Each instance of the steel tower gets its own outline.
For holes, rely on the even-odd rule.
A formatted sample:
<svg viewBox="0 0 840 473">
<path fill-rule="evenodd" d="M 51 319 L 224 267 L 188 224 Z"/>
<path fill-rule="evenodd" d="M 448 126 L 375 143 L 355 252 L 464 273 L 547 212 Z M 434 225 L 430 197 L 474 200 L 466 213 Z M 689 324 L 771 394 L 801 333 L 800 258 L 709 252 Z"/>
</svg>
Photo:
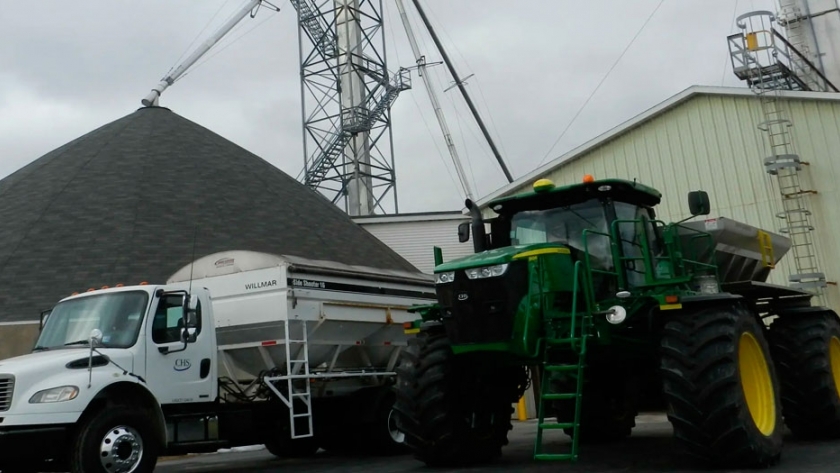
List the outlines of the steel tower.
<svg viewBox="0 0 840 473">
<path fill-rule="evenodd" d="M 410 72 L 402 67 L 393 75 L 387 68 L 384 37 L 382 0 L 290 0 L 298 13 L 304 154 L 303 183 L 320 192 L 352 216 L 389 213 L 385 204 L 393 197 L 393 212 L 398 210 L 391 127 L 390 109 L 400 92 L 410 88 Z"/>
</svg>

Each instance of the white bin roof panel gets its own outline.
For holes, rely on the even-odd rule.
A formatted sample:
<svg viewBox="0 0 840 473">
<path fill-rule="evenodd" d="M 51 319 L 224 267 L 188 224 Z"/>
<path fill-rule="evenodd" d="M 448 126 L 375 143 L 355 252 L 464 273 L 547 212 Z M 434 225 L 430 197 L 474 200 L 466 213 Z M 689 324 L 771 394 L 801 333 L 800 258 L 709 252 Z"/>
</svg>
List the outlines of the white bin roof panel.
<svg viewBox="0 0 840 473">
<path fill-rule="evenodd" d="M 170 284 L 192 280 L 208 278 L 274 267 L 287 266 L 293 273 L 330 274 L 376 280 L 388 280 L 402 282 L 433 284 L 433 277 L 420 272 L 411 272 L 374 268 L 365 266 L 344 264 L 331 261 L 309 259 L 297 256 L 281 255 L 242 250 L 233 250 L 206 255 L 183 267 L 173 274 L 168 280 Z"/>
</svg>

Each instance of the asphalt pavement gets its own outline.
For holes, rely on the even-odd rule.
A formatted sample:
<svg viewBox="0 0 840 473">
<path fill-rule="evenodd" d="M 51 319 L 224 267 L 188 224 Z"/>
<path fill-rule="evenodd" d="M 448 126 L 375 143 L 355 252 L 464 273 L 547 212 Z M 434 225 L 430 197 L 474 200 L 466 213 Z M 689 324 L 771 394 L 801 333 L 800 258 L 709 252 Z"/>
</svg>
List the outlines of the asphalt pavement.
<svg viewBox="0 0 840 473">
<path fill-rule="evenodd" d="M 262 449 L 243 452 L 228 452 L 193 456 L 160 462 L 155 472 L 225 473 L 230 472 L 309 472 L 330 473 L 349 472 L 382 473 L 400 472 L 435 473 L 463 471 L 490 472 L 524 472 L 551 471 L 599 473 L 637 472 L 654 473 L 675 473 L 708 471 L 681 456 L 672 439 L 672 429 L 663 415 L 644 415 L 639 417 L 632 436 L 622 442 L 612 444 L 582 447 L 580 459 L 576 464 L 549 462 L 536 462 L 532 457 L 536 428 L 534 421 L 516 422 L 509 436 L 510 443 L 504 450 L 503 458 L 489 465 L 462 469 L 430 469 L 409 455 L 386 457 L 371 457 L 342 455 L 319 451 L 314 457 L 307 459 L 284 460 L 278 459 Z M 766 471 L 774 473 L 824 473 L 840 471 L 840 441 L 828 442 L 801 442 L 787 437 L 780 464 Z M 568 451 L 569 438 L 560 431 L 547 431 L 547 449 L 559 452 Z M 720 473 L 740 470 L 713 470 Z"/>
</svg>

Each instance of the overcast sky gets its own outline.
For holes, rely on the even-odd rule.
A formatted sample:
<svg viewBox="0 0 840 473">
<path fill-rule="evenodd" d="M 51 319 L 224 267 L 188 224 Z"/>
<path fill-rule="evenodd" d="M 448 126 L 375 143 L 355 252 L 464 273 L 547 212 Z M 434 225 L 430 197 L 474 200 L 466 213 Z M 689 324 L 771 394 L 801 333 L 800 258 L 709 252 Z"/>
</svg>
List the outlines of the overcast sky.
<svg viewBox="0 0 840 473">
<path fill-rule="evenodd" d="M 734 16 L 754 9 L 775 9 L 773 0 L 664 0 L 577 0 L 422 0 L 462 78 L 474 73 L 467 85 L 515 178 L 528 173 L 547 157 L 551 159 L 693 85 L 744 86 L 731 74 L 725 37 L 735 31 Z M 193 40 L 203 41 L 246 0 L 145 0 L 136 2 L 43 0 L 36 2 L 3 1 L 0 24 L 0 178 L 69 141 L 136 110 L 151 87 L 187 53 Z M 164 93 L 160 104 L 255 153 L 294 177 L 303 167 L 297 27 L 295 10 L 287 0 L 275 0 L 279 13 L 262 8 L 255 19 L 246 19 L 187 75 Z M 464 196 L 421 81 L 414 73 L 413 89 L 399 96 L 392 111 L 400 212 L 460 210 Z M 507 183 L 456 88 L 441 93 L 452 82 L 443 66 L 431 68 L 454 139 L 478 197 Z M 415 64 L 393 0 L 384 0 L 389 70 Z M 554 143 L 657 5 L 659 9 L 560 142 Z M 424 54 L 432 61 L 441 60 L 410 2 L 405 0 Z"/>
</svg>

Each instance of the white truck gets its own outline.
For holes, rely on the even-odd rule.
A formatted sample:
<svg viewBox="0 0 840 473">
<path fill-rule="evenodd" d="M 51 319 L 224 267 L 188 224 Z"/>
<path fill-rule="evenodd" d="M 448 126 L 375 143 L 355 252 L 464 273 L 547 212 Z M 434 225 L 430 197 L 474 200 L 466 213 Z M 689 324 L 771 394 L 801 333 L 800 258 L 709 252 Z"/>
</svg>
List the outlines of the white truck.
<svg viewBox="0 0 840 473">
<path fill-rule="evenodd" d="M 166 284 L 125 286 L 89 290 L 60 300 L 47 315 L 33 353 L 0 361 L 0 472 L 53 470 L 78 472 L 151 472 L 160 455 L 207 452 L 232 447 L 263 444 L 277 456 L 306 456 L 319 449 L 366 448 L 386 454 L 401 448 L 401 437 L 392 419 L 394 368 L 407 341 L 404 326 L 416 318 L 407 309 L 429 303 L 435 298 L 432 276 L 243 251 L 209 254 L 176 272 Z"/>
</svg>

